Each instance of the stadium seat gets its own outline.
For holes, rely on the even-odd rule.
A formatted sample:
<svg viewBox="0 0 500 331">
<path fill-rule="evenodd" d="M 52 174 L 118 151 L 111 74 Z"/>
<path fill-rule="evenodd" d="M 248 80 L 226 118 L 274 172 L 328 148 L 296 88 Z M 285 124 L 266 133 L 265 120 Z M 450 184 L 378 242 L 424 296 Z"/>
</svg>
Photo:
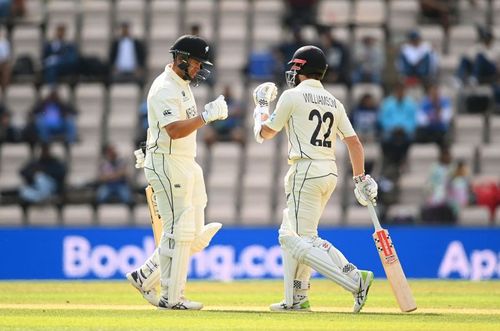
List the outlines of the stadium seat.
<svg viewBox="0 0 500 331">
<path fill-rule="evenodd" d="M 444 31 L 441 25 L 422 25 L 418 27 L 418 31 L 419 30 L 423 40 L 430 42 L 436 52 L 440 55 L 444 54 L 444 49 L 445 35 Z"/>
<path fill-rule="evenodd" d="M 492 116 L 490 117 L 489 136 L 489 141 L 491 144 L 500 143 L 500 115 L 495 115 L 497 116 Z"/>
<path fill-rule="evenodd" d="M 461 114 L 457 114 L 453 119 L 454 135 L 454 141 L 455 143 L 471 145 L 478 146 L 483 142 L 483 137 L 485 128 L 484 125 L 484 115 Z"/>
<path fill-rule="evenodd" d="M 45 37 L 49 39 L 53 38 L 55 29 L 58 25 L 62 24 L 66 25 L 66 39 L 73 41 L 77 40 L 77 36 L 76 23 L 78 12 L 78 6 L 77 1 L 57 0 L 53 0 L 48 2 L 47 1 L 48 24 Z"/>
<path fill-rule="evenodd" d="M 346 221 L 345 225 L 349 226 L 364 227 L 372 226 L 372 222 L 367 208 L 362 206 L 356 205 L 351 205 L 347 210 Z"/>
<path fill-rule="evenodd" d="M 401 204 L 421 204 L 424 197 L 424 190 L 426 181 L 428 174 L 425 173 L 421 174 L 413 173 L 410 175 L 402 176 L 399 181 L 400 189 L 399 200 L 397 201 Z"/>
<path fill-rule="evenodd" d="M 351 107 L 349 108 L 354 108 L 359 102 L 362 95 L 369 92 L 373 96 L 377 103 L 381 102 L 384 96 L 383 88 L 377 84 L 361 83 L 354 85 L 351 89 L 351 99 L 350 103 Z M 350 111 L 346 109 L 348 112 Z"/>
<path fill-rule="evenodd" d="M 487 14 L 489 10 L 489 6 L 488 4 L 489 0 L 474 0 L 474 4 L 471 4 L 471 1 L 467 0 L 459 0 L 458 12 L 459 20 L 460 24 L 480 24 L 487 21 Z"/>
<path fill-rule="evenodd" d="M 467 54 L 469 50 L 473 47 L 476 42 L 477 38 L 477 33 L 475 25 L 465 25 L 458 25 L 450 27 L 449 41 L 449 45 L 448 50 L 450 54 L 456 54 L 458 55 Z"/>
<path fill-rule="evenodd" d="M 495 226 L 500 227 L 500 207 L 499 205 L 496 209 L 495 213 L 495 217 L 494 224 Z"/>
<path fill-rule="evenodd" d="M 30 225 L 57 225 L 60 221 L 57 207 L 52 204 L 45 204 L 41 205 L 34 205 L 29 207 L 28 212 L 28 221 Z"/>
<path fill-rule="evenodd" d="M 388 2 L 388 11 L 389 13 L 388 22 L 390 33 L 392 39 L 392 43 L 396 44 L 403 40 L 404 40 L 406 33 L 411 29 L 418 25 L 417 21 L 420 9 L 419 7 L 418 0 L 393 0 Z"/>
<path fill-rule="evenodd" d="M 103 60 L 108 60 L 109 51 L 111 44 L 111 38 L 114 30 L 111 30 L 111 25 L 109 21 L 111 7 L 111 3 L 106 1 L 92 0 L 82 1 L 81 13 L 82 17 L 82 26 L 80 47 L 80 51 L 87 56 L 96 56 Z M 136 31 L 132 26 L 132 32 Z"/>
<path fill-rule="evenodd" d="M 7 108 L 11 111 L 12 115 L 12 121 L 18 125 L 24 126 L 28 119 L 28 115 L 34 106 L 36 101 L 36 90 L 32 84 L 23 84 L 17 85 L 18 84 L 9 86 L 6 93 L 6 100 L 5 100 Z"/>
<path fill-rule="evenodd" d="M 486 226 L 490 225 L 489 216 L 490 218 L 489 212 L 487 208 L 483 206 L 468 206 L 461 209 L 459 215 L 458 224 L 464 226 Z"/>
<path fill-rule="evenodd" d="M 130 0 L 117 0 L 115 9 L 116 11 L 116 23 L 118 24 L 124 22 L 130 23 L 132 35 L 142 39 L 145 35 L 145 24 L 144 20 L 145 16 L 144 14 L 145 10 L 145 3 L 140 1 Z"/>
<path fill-rule="evenodd" d="M 384 24 L 386 20 L 386 13 L 385 2 L 382 0 L 359 0 L 354 3 L 353 14 L 353 23 L 357 25 L 376 25 L 376 26 Z"/>
<path fill-rule="evenodd" d="M 390 205 L 387 213 L 386 218 L 391 222 L 396 221 L 394 220 L 401 219 L 411 218 L 416 221 L 420 216 L 420 205 L 417 203 L 410 203 L 408 204 L 398 204 Z"/>
<path fill-rule="evenodd" d="M 99 225 L 108 226 L 125 225 L 130 224 L 133 220 L 133 214 L 131 214 L 128 206 L 121 204 L 104 204 L 99 206 L 97 213 L 97 221 Z"/>
<path fill-rule="evenodd" d="M 318 19 L 319 23 L 328 26 L 344 26 L 348 25 L 351 21 L 351 16 L 352 8 L 351 1 L 347 0 L 330 1 L 324 0 L 320 1 L 318 9 Z"/>
<path fill-rule="evenodd" d="M 434 144 L 413 144 L 410 148 L 408 155 L 408 160 L 407 164 L 409 173 L 423 174 L 425 175 L 429 173 L 432 165 L 438 160 L 439 152 L 439 148 Z"/>
<path fill-rule="evenodd" d="M 500 174 L 500 150 L 499 146 L 494 144 L 486 145 L 481 146 L 479 151 L 480 157 L 480 173 L 483 175 L 496 175 Z"/>
<path fill-rule="evenodd" d="M 66 225 L 74 225 L 78 226 L 83 225 L 90 225 L 94 223 L 94 215 L 92 207 L 89 205 L 84 204 L 80 205 L 73 205 L 69 204 L 64 207 L 63 212 L 63 218 Z"/>
<path fill-rule="evenodd" d="M 22 224 L 23 218 L 23 214 L 21 209 L 20 206 L 16 205 L 1 205 L 0 203 L 0 222 L 1 226 L 20 225 Z"/>
<path fill-rule="evenodd" d="M 39 62 L 41 42 L 42 35 L 40 30 L 38 26 L 26 25 L 15 25 L 13 30 L 12 39 L 12 53 L 14 58 L 16 58 L 20 55 L 28 55 L 37 63 Z"/>
</svg>

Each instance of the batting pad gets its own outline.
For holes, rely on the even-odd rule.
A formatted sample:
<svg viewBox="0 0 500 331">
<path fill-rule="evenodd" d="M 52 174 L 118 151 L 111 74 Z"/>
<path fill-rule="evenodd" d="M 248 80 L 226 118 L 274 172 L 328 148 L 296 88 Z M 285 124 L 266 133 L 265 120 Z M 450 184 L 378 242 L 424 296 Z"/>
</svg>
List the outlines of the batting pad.
<svg viewBox="0 0 500 331">
<path fill-rule="evenodd" d="M 303 263 L 309 266 L 319 272 L 324 276 L 338 284 L 351 293 L 357 292 L 359 288 L 359 282 L 352 277 L 345 273 L 336 264 L 327 251 L 314 246 L 311 242 L 307 242 L 299 236 L 284 236 L 280 239 L 284 249 L 286 249 L 293 257 L 297 259 L 299 263 Z"/>
<path fill-rule="evenodd" d="M 159 258 L 158 247 L 153 253 L 139 269 L 140 274 L 143 279 L 142 287 L 145 291 L 149 291 L 155 288 L 158 284 L 160 277 L 159 263 Z"/>
</svg>

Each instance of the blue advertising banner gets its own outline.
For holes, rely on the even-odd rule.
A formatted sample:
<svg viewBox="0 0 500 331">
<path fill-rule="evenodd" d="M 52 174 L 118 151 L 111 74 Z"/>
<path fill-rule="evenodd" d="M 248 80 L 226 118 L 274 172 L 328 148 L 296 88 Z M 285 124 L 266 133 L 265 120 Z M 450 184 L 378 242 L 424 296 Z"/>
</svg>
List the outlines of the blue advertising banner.
<svg viewBox="0 0 500 331">
<path fill-rule="evenodd" d="M 139 266 L 154 250 L 154 242 L 149 228 L 2 228 L 0 232 L 0 250 L 1 254 L 0 279 L 122 279 L 125 273 Z M 474 280 L 500 278 L 500 228 L 429 228 L 395 227 L 389 230 L 406 274 L 410 278 L 454 278 Z M 277 238 L 277 228 L 225 228 L 217 234 L 208 248 L 192 257 L 189 278 L 226 280 L 256 278 L 282 278 L 281 254 Z M 349 260 L 360 268 L 373 270 L 377 278 L 385 276 L 371 236 L 373 230 L 366 228 L 320 228 L 321 237 L 328 240 L 344 253 Z"/>
</svg>

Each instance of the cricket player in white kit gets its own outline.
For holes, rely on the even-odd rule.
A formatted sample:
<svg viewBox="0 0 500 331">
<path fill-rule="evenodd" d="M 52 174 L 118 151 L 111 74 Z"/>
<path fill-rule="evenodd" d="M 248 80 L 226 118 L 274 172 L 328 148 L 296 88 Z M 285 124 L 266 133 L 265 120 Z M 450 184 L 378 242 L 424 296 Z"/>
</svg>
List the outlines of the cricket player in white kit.
<svg viewBox="0 0 500 331">
<path fill-rule="evenodd" d="M 211 121 L 226 119 L 228 110 L 223 95 L 204 106 L 203 112 L 199 115 L 190 85 L 206 78 L 210 72 L 205 68 L 212 65 L 208 60 L 209 47 L 205 41 L 197 36 L 186 35 L 179 38 L 170 49 L 174 59 L 153 82 L 147 98 L 148 118 L 149 125 L 145 159 L 140 151 L 135 151 L 139 167 L 143 166 L 148 183 L 152 186 L 163 225 L 163 230 L 159 247 L 143 266 L 127 275 L 128 280 L 141 292 L 148 301 L 162 309 L 202 309 L 202 303 L 187 300 L 183 294 L 186 281 L 190 255 L 200 251 L 209 245 L 210 240 L 221 227 L 221 223 L 212 223 L 205 225 L 204 214 L 207 198 L 202 170 L 195 160 L 196 152 L 196 131 Z M 159 300 L 155 294 L 154 289 L 158 282 L 160 278 L 161 291 Z"/>
<path fill-rule="evenodd" d="M 374 274 L 370 271 L 358 270 L 344 255 L 329 242 L 319 237 L 317 229 L 320 218 L 325 206 L 336 186 L 338 174 L 335 158 L 335 146 L 337 134 L 344 142 L 349 151 L 354 177 L 356 197 L 361 204 L 374 203 L 377 195 L 377 184 L 370 176 L 364 174 L 364 154 L 363 147 L 353 129 L 342 104 L 323 87 L 321 81 L 327 69 L 325 54 L 319 48 L 312 46 L 305 46 L 298 49 L 289 63 L 292 67 L 286 74 L 287 84 L 292 88 L 283 92 L 278 101 L 274 111 L 269 118 L 269 105 L 278 92 L 274 83 L 263 83 L 254 90 L 254 99 L 256 106 L 254 113 L 254 132 L 257 142 L 272 138 L 285 127 L 288 138 L 288 159 L 290 166 L 284 180 L 287 207 L 283 212 L 283 220 L 279 232 L 279 240 L 282 248 L 285 298 L 282 302 L 270 305 L 272 311 L 301 310 L 310 310 L 308 297 L 309 283 L 312 268 L 353 294 L 354 298 L 353 312 L 359 312 L 365 303 Z"/>
</svg>

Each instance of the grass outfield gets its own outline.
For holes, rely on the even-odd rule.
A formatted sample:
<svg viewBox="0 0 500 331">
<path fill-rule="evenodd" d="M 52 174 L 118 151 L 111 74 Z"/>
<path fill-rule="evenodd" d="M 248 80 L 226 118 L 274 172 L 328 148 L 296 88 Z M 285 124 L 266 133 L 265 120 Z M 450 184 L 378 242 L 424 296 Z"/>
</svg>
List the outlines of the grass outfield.
<svg viewBox="0 0 500 331">
<path fill-rule="evenodd" d="M 159 311 L 145 302 L 135 289 L 125 282 L 0 282 L 0 330 L 243 330 L 371 330 L 443 330 L 464 331 L 500 330 L 500 281 L 473 282 L 457 281 L 412 281 L 411 285 L 418 305 L 417 311 L 405 314 L 399 312 L 387 281 L 375 279 L 368 300 L 361 314 L 351 314 L 352 298 L 350 294 L 328 281 L 315 279 L 312 283 L 310 299 L 314 313 L 277 313 L 268 311 L 268 305 L 281 299 L 281 281 L 243 281 L 228 283 L 191 281 L 188 285 L 188 297 L 206 304 L 202 311 Z"/>
</svg>

